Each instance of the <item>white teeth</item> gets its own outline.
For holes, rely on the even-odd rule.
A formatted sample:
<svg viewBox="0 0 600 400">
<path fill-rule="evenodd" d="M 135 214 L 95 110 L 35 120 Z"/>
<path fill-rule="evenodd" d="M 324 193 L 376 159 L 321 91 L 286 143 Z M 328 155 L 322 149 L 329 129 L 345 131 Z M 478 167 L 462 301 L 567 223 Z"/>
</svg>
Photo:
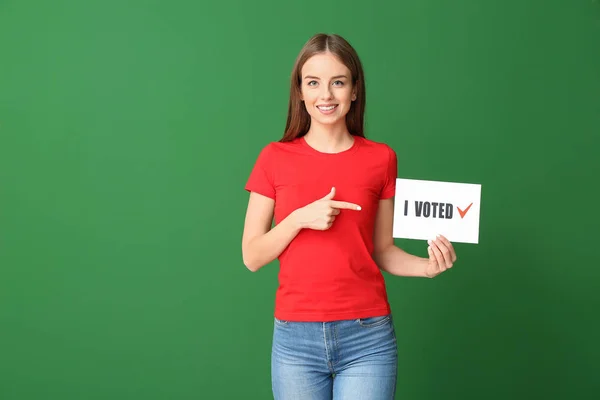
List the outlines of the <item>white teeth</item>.
<svg viewBox="0 0 600 400">
<path fill-rule="evenodd" d="M 336 107 L 334 106 L 328 106 L 326 107 L 322 106 L 317 107 L 322 110 L 327 111 L 331 110 Z"/>
</svg>

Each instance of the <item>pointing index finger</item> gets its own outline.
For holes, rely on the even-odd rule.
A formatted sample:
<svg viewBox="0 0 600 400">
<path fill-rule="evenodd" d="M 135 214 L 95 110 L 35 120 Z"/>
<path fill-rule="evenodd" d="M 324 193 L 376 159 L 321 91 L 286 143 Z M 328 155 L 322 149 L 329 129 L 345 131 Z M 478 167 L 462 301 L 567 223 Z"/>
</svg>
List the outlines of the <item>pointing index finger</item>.
<svg viewBox="0 0 600 400">
<path fill-rule="evenodd" d="M 341 201 L 331 201 L 331 206 L 335 208 L 344 209 L 361 210 L 361 207 L 358 205 L 353 203 Z"/>
</svg>

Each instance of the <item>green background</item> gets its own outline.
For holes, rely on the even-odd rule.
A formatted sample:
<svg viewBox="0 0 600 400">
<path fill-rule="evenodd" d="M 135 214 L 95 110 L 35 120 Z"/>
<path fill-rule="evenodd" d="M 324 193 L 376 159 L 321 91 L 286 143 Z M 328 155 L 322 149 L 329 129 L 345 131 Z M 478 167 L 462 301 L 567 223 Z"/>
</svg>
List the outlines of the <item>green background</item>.
<svg viewBox="0 0 600 400">
<path fill-rule="evenodd" d="M 319 2 L 251 1 L 1 1 L 0 13 L 0 400 L 61 399 L 270 399 L 270 354 L 273 304 L 278 265 L 274 262 L 253 275 L 242 264 L 241 237 L 248 195 L 242 189 L 260 148 L 282 136 L 287 109 L 288 79 L 296 53 L 310 36 L 318 32 L 340 33 L 354 45 L 363 60 L 367 76 L 367 137 L 390 144 L 398 153 L 400 177 L 483 184 L 480 245 L 456 244 L 459 260 L 452 270 L 433 280 L 386 276 L 399 342 L 398 399 L 585 399 L 600 391 L 598 218 L 598 157 L 600 125 L 600 2 L 592 0 L 431 0 Z M 424 241 L 398 240 L 398 245 L 417 255 L 427 255 Z"/>
</svg>

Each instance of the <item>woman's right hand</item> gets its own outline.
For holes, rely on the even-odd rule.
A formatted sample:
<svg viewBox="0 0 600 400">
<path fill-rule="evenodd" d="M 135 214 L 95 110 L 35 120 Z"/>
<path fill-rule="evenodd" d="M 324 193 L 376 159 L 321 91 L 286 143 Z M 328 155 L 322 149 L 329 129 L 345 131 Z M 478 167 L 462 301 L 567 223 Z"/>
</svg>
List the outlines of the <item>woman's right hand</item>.
<svg viewBox="0 0 600 400">
<path fill-rule="evenodd" d="M 306 228 L 316 230 L 326 230 L 331 227 L 337 215 L 339 215 L 341 209 L 357 210 L 361 210 L 360 206 L 356 204 L 342 201 L 333 200 L 335 193 L 335 187 L 333 187 L 331 191 L 324 197 L 294 211 L 294 217 L 296 222 L 300 228 Z"/>
</svg>

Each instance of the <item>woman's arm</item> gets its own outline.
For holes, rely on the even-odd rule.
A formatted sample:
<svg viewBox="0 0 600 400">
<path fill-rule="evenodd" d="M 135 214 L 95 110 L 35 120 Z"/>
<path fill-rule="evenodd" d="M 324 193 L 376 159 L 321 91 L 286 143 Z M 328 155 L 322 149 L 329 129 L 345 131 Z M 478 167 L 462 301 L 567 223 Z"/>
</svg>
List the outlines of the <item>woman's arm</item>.
<svg viewBox="0 0 600 400">
<path fill-rule="evenodd" d="M 296 236 L 301 229 L 295 221 L 292 215 L 288 217 L 271 229 L 274 209 L 274 200 L 270 198 L 251 191 L 249 199 L 246 215 L 242 241 L 243 262 L 250 271 L 255 272 L 265 265 L 276 259 Z"/>
<path fill-rule="evenodd" d="M 254 272 L 278 257 L 302 229 L 325 230 L 329 229 L 342 209 L 352 210 L 358 212 L 361 208 L 358 204 L 333 200 L 337 191 L 333 187 L 330 192 L 322 198 L 318 199 L 311 203 L 292 212 L 271 230 L 275 200 L 251 191 L 246 217 L 242 242 L 243 260 L 248 269 Z"/>
<path fill-rule="evenodd" d="M 425 277 L 432 278 L 451 267 L 456 260 L 456 256 L 452 245 L 442 236 L 429 243 L 429 258 L 423 258 L 409 254 L 395 246 L 393 236 L 393 226 L 394 200 L 392 198 L 380 200 L 376 217 L 374 231 L 374 246 L 373 257 L 379 268 L 391 274 L 399 276 Z"/>
</svg>

